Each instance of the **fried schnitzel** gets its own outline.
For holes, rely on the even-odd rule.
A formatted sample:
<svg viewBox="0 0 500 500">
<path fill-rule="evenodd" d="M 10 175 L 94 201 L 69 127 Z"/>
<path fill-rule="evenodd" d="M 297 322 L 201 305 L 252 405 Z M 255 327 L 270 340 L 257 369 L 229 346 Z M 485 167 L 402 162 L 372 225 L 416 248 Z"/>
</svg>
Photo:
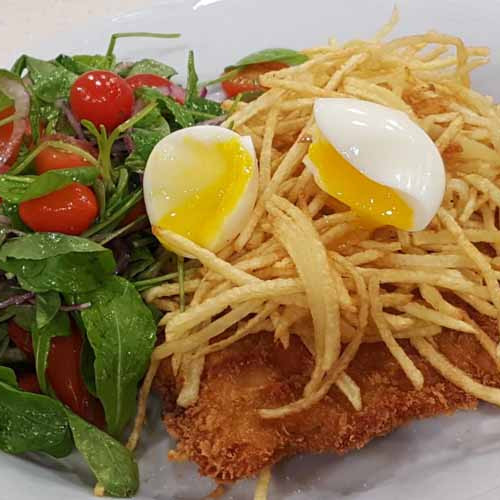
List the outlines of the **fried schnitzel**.
<svg viewBox="0 0 500 500">
<path fill-rule="evenodd" d="M 347 371 L 360 387 L 363 400 L 363 409 L 357 412 L 340 391 L 334 386 L 325 398 L 313 407 L 301 413 L 276 420 L 263 420 L 257 413 L 258 409 L 282 406 L 299 398 L 313 368 L 313 360 L 301 342 L 293 336 L 288 350 L 274 342 L 272 335 L 266 333 L 248 337 L 225 350 L 208 356 L 201 384 L 199 400 L 189 409 L 174 407 L 176 391 L 168 360 L 164 363 L 157 376 L 156 387 L 164 399 L 164 422 L 171 435 L 178 440 L 177 454 L 197 463 L 202 474 L 223 482 L 230 482 L 255 475 L 265 467 L 274 464 L 285 457 L 301 453 L 315 453 L 334 452 L 340 454 L 362 447 L 373 438 L 384 435 L 411 420 L 476 408 L 477 400 L 444 379 L 404 340 L 400 343 L 424 375 L 425 385 L 421 392 L 415 389 L 383 343 L 363 344 Z M 456 365 L 481 382 L 493 386 L 500 386 L 500 376 L 494 363 L 472 335 L 447 330 L 435 338 L 436 346 Z M 476 314 L 474 318 L 489 335 L 495 337 L 496 321 Z"/>
</svg>

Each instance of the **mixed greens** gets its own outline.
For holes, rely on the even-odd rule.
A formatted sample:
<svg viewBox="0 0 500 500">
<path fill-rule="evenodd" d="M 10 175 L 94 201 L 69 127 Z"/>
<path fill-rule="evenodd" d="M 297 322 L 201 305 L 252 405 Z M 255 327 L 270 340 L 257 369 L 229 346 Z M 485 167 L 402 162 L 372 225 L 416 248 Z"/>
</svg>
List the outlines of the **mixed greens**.
<svg viewBox="0 0 500 500">
<path fill-rule="evenodd" d="M 10 453 L 39 452 L 58 458 L 65 457 L 76 447 L 87 462 L 104 493 L 114 496 L 133 496 L 139 485 L 137 466 L 130 452 L 120 443 L 125 428 L 135 414 L 138 385 L 145 373 L 156 339 L 156 322 L 160 312 L 143 302 L 140 292 L 169 280 L 184 280 L 184 261 L 162 247 L 152 235 L 143 203 L 142 177 L 149 155 L 156 144 L 170 132 L 203 122 L 218 123 L 225 118 L 221 105 L 206 98 L 206 89 L 199 84 L 192 51 L 188 59 L 188 80 L 185 88 L 170 81 L 177 71 L 164 63 L 150 59 L 131 62 L 116 61 L 114 47 L 119 37 L 140 36 L 171 38 L 179 35 L 136 33 L 114 34 L 105 55 L 63 55 L 47 62 L 23 54 L 10 70 L 0 70 L 0 195 L 2 199 L 0 221 L 0 450 Z M 236 73 L 251 64 L 280 61 L 285 64 L 297 64 L 304 61 L 304 55 L 285 49 L 274 49 L 249 56 L 227 70 Z M 92 82 L 97 79 L 121 94 L 118 103 L 109 98 L 99 109 L 86 109 L 80 94 L 97 91 Z"/>
</svg>

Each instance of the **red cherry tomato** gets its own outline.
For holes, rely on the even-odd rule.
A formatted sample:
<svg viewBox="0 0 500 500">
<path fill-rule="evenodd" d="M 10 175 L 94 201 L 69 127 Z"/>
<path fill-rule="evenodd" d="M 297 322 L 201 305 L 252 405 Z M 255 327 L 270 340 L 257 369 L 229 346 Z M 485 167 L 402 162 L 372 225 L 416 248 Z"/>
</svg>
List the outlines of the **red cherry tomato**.
<svg viewBox="0 0 500 500">
<path fill-rule="evenodd" d="M 12 122 L 0 127 L 0 152 L 10 142 L 12 135 L 14 126 Z M 15 144 L 12 152 L 6 162 L 7 165 L 11 166 L 15 161 L 18 155 L 21 145 L 22 141 L 22 137 L 19 137 Z M 0 120 L 7 118 L 15 113 L 15 108 L 12 106 L 6 108 L 0 112 Z M 8 168 L 2 170 L 8 171 Z"/>
<path fill-rule="evenodd" d="M 74 115 L 80 120 L 87 119 L 98 127 L 104 125 L 108 133 L 132 116 L 134 104 L 134 96 L 132 88 L 123 78 L 113 72 L 97 70 L 88 72 L 80 76 L 71 87 L 69 102 Z"/>
<path fill-rule="evenodd" d="M 74 182 L 63 188 L 39 198 L 23 202 L 19 206 L 19 214 L 23 222 L 35 232 L 57 232 L 72 235 L 79 235 L 91 226 L 98 214 L 98 203 L 95 195 L 91 189 L 81 184 Z"/>
<path fill-rule="evenodd" d="M 27 392 L 37 393 L 41 393 L 41 391 L 36 374 L 34 373 L 23 373 L 17 377 L 18 384 L 21 389 Z"/>
<path fill-rule="evenodd" d="M 137 75 L 130 76 L 126 78 L 126 81 L 133 90 L 143 87 L 169 87 L 173 84 L 169 80 L 163 77 L 157 75 L 151 74 L 135 74 Z"/>
<path fill-rule="evenodd" d="M 141 200 L 129 211 L 120 224 L 120 228 L 127 225 L 134 221 L 142 215 L 146 214 L 146 207 L 144 201 L 145 200 Z"/>
<path fill-rule="evenodd" d="M 10 320 L 8 324 L 8 334 L 11 340 L 15 345 L 19 349 L 26 355 L 30 358 L 33 358 L 34 354 L 32 339 L 30 333 L 25 330 L 18 325 L 14 320 Z"/>
<path fill-rule="evenodd" d="M 41 151 L 35 159 L 35 166 L 38 174 L 42 174 L 50 170 L 65 169 L 76 167 L 89 166 L 91 163 L 77 154 L 68 152 L 52 147 L 48 147 Z M 41 142 L 50 141 L 59 141 L 76 146 L 97 157 L 95 149 L 89 142 L 61 134 L 53 134 L 55 135 L 46 136 L 41 139 Z"/>
<path fill-rule="evenodd" d="M 72 335 L 67 337 L 54 337 L 51 342 L 51 348 L 49 352 L 46 372 L 48 381 L 58 398 L 74 412 L 86 420 L 100 428 L 104 428 L 104 413 L 101 405 L 89 392 L 84 382 L 81 374 L 80 363 L 83 341 L 82 337 L 76 326 L 72 323 Z"/>
<path fill-rule="evenodd" d="M 162 87 L 168 89 L 168 94 L 174 99 L 181 104 L 184 104 L 186 95 L 185 89 L 167 79 L 157 75 L 151 74 L 138 74 L 128 77 L 126 80 L 133 90 L 143 87 L 151 87 L 155 88 Z"/>
<path fill-rule="evenodd" d="M 270 71 L 276 71 L 287 67 L 286 64 L 278 62 L 268 62 L 249 65 L 240 70 L 234 77 L 221 83 L 221 85 L 228 98 L 234 97 L 238 94 L 245 92 L 250 92 L 263 91 L 266 89 L 260 85 L 259 80 L 260 75 Z"/>
</svg>

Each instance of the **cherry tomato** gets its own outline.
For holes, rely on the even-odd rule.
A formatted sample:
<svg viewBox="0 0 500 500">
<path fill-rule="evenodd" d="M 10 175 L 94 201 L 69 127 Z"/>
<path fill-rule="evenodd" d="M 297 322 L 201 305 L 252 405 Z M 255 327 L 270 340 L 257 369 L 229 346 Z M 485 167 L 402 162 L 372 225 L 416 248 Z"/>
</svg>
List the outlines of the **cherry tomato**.
<svg viewBox="0 0 500 500">
<path fill-rule="evenodd" d="M 85 73 L 78 78 L 72 86 L 69 100 L 72 111 L 78 120 L 88 119 L 98 127 L 104 125 L 108 133 L 132 116 L 134 104 L 134 96 L 132 88 L 125 80 L 115 73 L 108 71 L 97 70 Z"/>
<path fill-rule="evenodd" d="M 126 78 L 126 81 L 133 90 L 143 87 L 169 87 L 173 84 L 169 80 L 163 77 L 157 75 L 151 74 L 135 74 L 137 75 L 130 76 Z"/>
<path fill-rule="evenodd" d="M 41 393 L 41 391 L 36 374 L 34 373 L 24 373 L 19 375 L 18 375 L 17 379 L 19 387 L 23 390 L 27 392 L 37 393 Z"/>
<path fill-rule="evenodd" d="M 0 152 L 10 142 L 12 135 L 14 126 L 12 122 L 0 127 Z M 5 165 L 11 166 L 15 161 L 18 155 L 21 145 L 22 141 L 22 137 L 19 137 L 14 146 L 14 148 L 11 154 L 7 160 Z M 15 113 L 15 108 L 12 106 L 6 108 L 0 112 L 0 120 L 7 118 Z M 2 169 L 6 171 L 9 169 L 8 168 Z"/>
<path fill-rule="evenodd" d="M 79 235 L 91 226 L 98 214 L 98 203 L 95 195 L 91 189 L 79 183 L 73 182 L 67 186 L 42 197 L 23 202 L 19 206 L 19 215 L 24 223 L 33 230 L 37 232 L 57 232 L 70 235 Z"/>
<path fill-rule="evenodd" d="M 47 379 L 58 398 L 76 413 L 89 422 L 104 429 L 105 421 L 104 414 L 101 403 L 89 393 L 82 376 L 80 367 L 83 338 L 73 322 L 71 328 L 72 332 L 70 336 L 64 337 L 54 337 L 51 341 L 51 345 L 48 357 L 46 373 Z M 24 353 L 33 355 L 33 349 L 30 334 L 11 320 L 8 325 L 8 332 L 11 339 Z M 19 376 L 18 381 L 21 388 L 30 392 L 41 392 L 35 374 L 28 373 Z"/>
<path fill-rule="evenodd" d="M 155 88 L 162 87 L 167 89 L 171 97 L 181 104 L 184 104 L 186 95 L 185 89 L 167 79 L 157 75 L 151 74 L 139 74 L 128 77 L 126 80 L 133 90 L 143 87 L 151 87 Z"/>
<path fill-rule="evenodd" d="M 19 349 L 26 355 L 30 358 L 33 358 L 34 354 L 32 339 L 30 333 L 25 330 L 18 325 L 14 320 L 10 320 L 8 324 L 8 334 L 11 340 L 15 345 Z"/>
<path fill-rule="evenodd" d="M 266 89 L 259 84 L 259 76 L 267 72 L 279 70 L 288 66 L 286 64 L 278 62 L 268 62 L 264 63 L 253 64 L 243 68 L 232 78 L 221 83 L 221 85 L 228 98 L 234 97 L 238 94 L 245 92 L 250 92 L 263 91 Z"/>
<path fill-rule="evenodd" d="M 50 170 L 65 169 L 76 167 L 89 166 L 91 163 L 77 154 L 68 152 L 52 147 L 48 147 L 41 151 L 35 159 L 35 166 L 38 174 L 42 174 Z M 78 147 L 95 156 L 97 156 L 95 149 L 89 142 L 83 140 L 79 140 L 63 134 L 53 134 L 55 135 L 46 136 L 41 139 L 41 142 L 50 141 L 61 141 Z"/>
<path fill-rule="evenodd" d="M 141 200 L 129 211 L 120 224 L 120 228 L 127 225 L 134 221 L 142 215 L 146 214 L 146 207 L 144 201 L 145 200 Z"/>
<path fill-rule="evenodd" d="M 51 342 L 51 347 L 49 352 L 46 375 L 50 385 L 59 399 L 68 406 L 74 412 L 86 420 L 100 428 L 104 428 L 104 413 L 101 405 L 88 391 L 81 374 L 80 361 L 83 343 L 83 338 L 73 322 L 72 325 L 72 335 L 65 337 L 54 337 Z"/>
</svg>

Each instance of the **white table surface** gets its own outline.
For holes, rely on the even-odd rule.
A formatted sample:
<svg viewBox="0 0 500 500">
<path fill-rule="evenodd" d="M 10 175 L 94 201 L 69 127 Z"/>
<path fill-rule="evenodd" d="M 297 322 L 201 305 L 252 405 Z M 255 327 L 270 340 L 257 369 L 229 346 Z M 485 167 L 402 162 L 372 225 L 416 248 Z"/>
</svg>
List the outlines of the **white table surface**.
<svg viewBox="0 0 500 500">
<path fill-rule="evenodd" d="M 25 47 L 32 47 L 38 42 L 53 36 L 59 32 L 71 30 L 73 23 L 83 23 L 93 16 L 112 16 L 141 7 L 146 7 L 152 4 L 152 0 L 4 0 L 0 0 L 1 7 L 0 26 L 0 62 L 5 61 L 8 55 L 18 46 L 20 52 Z"/>
</svg>

